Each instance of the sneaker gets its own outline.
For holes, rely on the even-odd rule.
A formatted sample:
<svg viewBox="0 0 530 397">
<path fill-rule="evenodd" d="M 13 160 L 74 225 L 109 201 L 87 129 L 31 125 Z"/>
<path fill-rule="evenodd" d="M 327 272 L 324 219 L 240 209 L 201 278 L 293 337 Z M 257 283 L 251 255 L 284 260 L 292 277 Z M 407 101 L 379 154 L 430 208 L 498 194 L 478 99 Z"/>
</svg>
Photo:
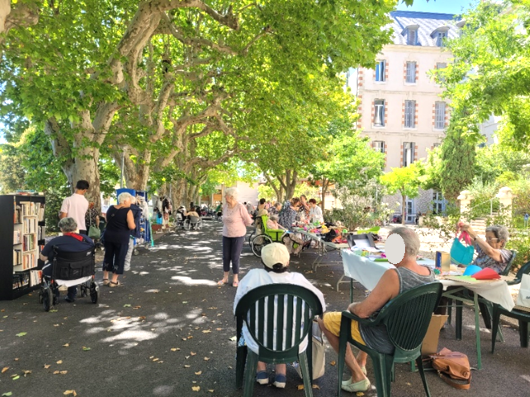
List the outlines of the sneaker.
<svg viewBox="0 0 530 397">
<path fill-rule="evenodd" d="M 366 378 L 361 381 L 355 383 L 351 382 L 351 379 L 349 380 L 350 384 L 344 384 L 348 381 L 342 383 L 341 388 L 346 391 L 351 392 L 364 392 L 370 389 L 371 385 L 369 380 L 370 379 Z"/>
<path fill-rule="evenodd" d="M 275 377 L 274 383 L 273 383 L 275 387 L 280 388 L 285 388 L 286 384 L 286 375 L 282 374 L 276 374 Z"/>
<path fill-rule="evenodd" d="M 268 374 L 264 371 L 261 371 L 256 374 L 256 381 L 261 385 L 267 385 L 269 382 L 269 378 Z"/>
</svg>

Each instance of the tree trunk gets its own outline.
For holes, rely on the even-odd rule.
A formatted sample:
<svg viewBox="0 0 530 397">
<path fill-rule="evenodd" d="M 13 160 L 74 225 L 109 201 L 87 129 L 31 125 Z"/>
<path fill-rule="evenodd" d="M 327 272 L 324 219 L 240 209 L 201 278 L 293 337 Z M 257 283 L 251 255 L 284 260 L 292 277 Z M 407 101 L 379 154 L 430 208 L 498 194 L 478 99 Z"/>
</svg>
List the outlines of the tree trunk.
<svg viewBox="0 0 530 397">
<path fill-rule="evenodd" d="M 325 210 L 325 199 L 329 186 L 329 180 L 325 178 L 323 178 L 322 181 L 322 192 L 321 207 L 323 214 Z"/>
<path fill-rule="evenodd" d="M 406 213 L 406 196 L 404 195 L 402 195 L 402 225 L 405 225 Z"/>
</svg>

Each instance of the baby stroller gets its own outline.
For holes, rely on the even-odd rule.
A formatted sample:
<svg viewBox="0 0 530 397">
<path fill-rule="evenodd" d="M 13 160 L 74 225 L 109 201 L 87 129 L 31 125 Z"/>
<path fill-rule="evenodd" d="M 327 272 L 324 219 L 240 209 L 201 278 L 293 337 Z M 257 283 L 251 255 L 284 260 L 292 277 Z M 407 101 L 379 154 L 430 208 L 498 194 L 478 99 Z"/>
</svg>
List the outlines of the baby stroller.
<svg viewBox="0 0 530 397">
<path fill-rule="evenodd" d="M 81 297 L 86 297 L 89 293 L 93 304 L 98 303 L 99 293 L 99 287 L 95 282 L 95 246 L 80 252 L 68 252 L 60 251 L 58 247 L 54 247 L 54 257 L 51 264 L 52 268 L 52 276 L 43 275 L 41 287 L 39 293 L 39 301 L 43 306 L 45 311 L 48 312 L 52 306 L 56 304 L 59 294 L 58 287 L 64 285 L 69 287 L 79 285 L 81 290 Z"/>
</svg>

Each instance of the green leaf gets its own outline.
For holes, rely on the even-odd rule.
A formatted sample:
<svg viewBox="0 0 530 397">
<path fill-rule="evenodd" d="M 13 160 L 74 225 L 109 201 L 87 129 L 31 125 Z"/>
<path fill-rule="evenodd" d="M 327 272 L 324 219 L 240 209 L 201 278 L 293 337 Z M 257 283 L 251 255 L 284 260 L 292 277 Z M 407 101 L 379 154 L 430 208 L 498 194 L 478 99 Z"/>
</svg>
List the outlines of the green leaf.
<svg viewBox="0 0 530 397">
<path fill-rule="evenodd" d="M 2 397 L 6 396 L 7 397 L 12 396 L 12 392 L 5 392 L 7 393 L 3 393 L 2 396 Z"/>
<path fill-rule="evenodd" d="M 22 332 L 15 335 L 18 337 L 22 337 L 26 335 L 28 333 L 26 332 Z"/>
</svg>

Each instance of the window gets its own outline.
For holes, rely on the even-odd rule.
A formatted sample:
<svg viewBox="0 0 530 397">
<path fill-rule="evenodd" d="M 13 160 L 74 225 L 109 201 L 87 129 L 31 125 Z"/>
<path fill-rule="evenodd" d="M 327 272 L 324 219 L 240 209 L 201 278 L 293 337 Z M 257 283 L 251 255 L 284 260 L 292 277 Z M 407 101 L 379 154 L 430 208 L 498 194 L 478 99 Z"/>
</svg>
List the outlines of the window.
<svg viewBox="0 0 530 397">
<path fill-rule="evenodd" d="M 383 141 L 374 141 L 373 144 L 373 146 L 376 152 L 385 153 L 385 142 Z"/>
<path fill-rule="evenodd" d="M 410 27 L 407 31 L 407 44 L 410 45 L 417 45 L 417 29 L 411 28 Z"/>
<path fill-rule="evenodd" d="M 406 65 L 406 83 L 416 83 L 416 62 L 407 62 Z"/>
<path fill-rule="evenodd" d="M 383 127 L 385 124 L 385 101 L 380 99 L 376 99 L 374 102 L 375 113 L 374 114 L 374 126 L 379 127 Z"/>
<path fill-rule="evenodd" d="M 404 127 L 407 128 L 415 128 L 415 109 L 416 105 L 415 101 L 410 100 L 406 100 L 405 103 L 405 112 Z"/>
<path fill-rule="evenodd" d="M 445 123 L 446 103 L 444 102 L 435 102 L 435 126 L 434 124 L 435 129 L 444 129 L 445 127 Z"/>
<path fill-rule="evenodd" d="M 439 70 L 445 69 L 447 66 L 448 65 L 444 62 L 438 62 L 440 63 L 436 63 L 436 69 Z M 438 80 L 441 82 L 445 82 L 445 76 L 438 74 Z"/>
<path fill-rule="evenodd" d="M 436 148 L 441 146 L 441 144 L 439 143 L 434 143 L 433 146 L 433 148 Z"/>
<path fill-rule="evenodd" d="M 436 45 L 439 47 L 445 47 L 445 40 L 447 37 L 447 32 L 438 32 L 436 36 Z"/>
<path fill-rule="evenodd" d="M 386 64 L 385 60 L 381 61 L 376 64 L 375 73 L 375 81 L 378 82 L 384 82 L 385 80 Z"/>
<path fill-rule="evenodd" d="M 414 162 L 414 152 L 415 146 L 414 142 L 404 142 L 403 145 L 403 166 L 406 167 Z"/>
<path fill-rule="evenodd" d="M 445 210 L 445 200 L 442 193 L 441 192 L 433 191 L 433 193 L 432 210 L 434 214 L 442 214 Z"/>
</svg>

